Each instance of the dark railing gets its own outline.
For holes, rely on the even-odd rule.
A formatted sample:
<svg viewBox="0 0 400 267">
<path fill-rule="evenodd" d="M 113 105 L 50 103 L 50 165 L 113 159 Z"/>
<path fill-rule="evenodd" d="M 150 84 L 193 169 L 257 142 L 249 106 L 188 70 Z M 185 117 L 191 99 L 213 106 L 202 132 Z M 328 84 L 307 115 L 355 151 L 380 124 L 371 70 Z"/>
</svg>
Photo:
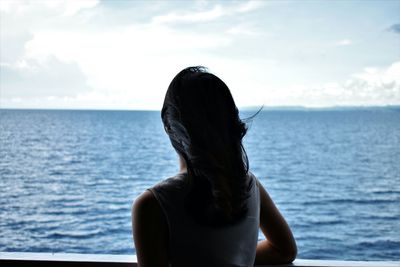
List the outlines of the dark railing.
<svg viewBox="0 0 400 267">
<path fill-rule="evenodd" d="M 50 253 L 36 253 L 14 252 L 0 252 L 0 267 L 7 266 L 11 267 L 22 266 L 47 266 L 72 267 L 83 266 L 88 267 L 93 266 L 100 267 L 137 267 L 137 260 L 135 255 L 117 255 L 95 254 L 70 254 L 58 253 L 54 254 Z M 296 259 L 293 264 L 279 265 L 280 266 L 318 267 L 396 267 L 400 267 L 400 261 L 342 261 L 320 260 L 308 260 Z"/>
</svg>

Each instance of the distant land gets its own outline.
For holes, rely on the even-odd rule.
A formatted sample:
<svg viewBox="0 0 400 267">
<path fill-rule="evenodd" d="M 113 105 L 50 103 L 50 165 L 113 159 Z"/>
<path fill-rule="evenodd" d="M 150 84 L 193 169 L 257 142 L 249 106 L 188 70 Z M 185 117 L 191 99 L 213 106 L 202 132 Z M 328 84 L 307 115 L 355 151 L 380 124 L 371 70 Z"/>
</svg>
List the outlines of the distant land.
<svg viewBox="0 0 400 267">
<path fill-rule="evenodd" d="M 386 109 L 395 110 L 399 110 L 400 112 L 400 105 L 388 105 L 384 106 L 341 106 L 321 107 L 317 107 L 295 106 L 263 106 L 261 111 L 325 111 L 323 110 L 330 111 L 337 111 L 344 110 L 342 111 L 356 110 L 388 110 Z M 248 106 L 239 108 L 242 111 L 258 111 L 261 107 L 262 106 Z"/>
</svg>

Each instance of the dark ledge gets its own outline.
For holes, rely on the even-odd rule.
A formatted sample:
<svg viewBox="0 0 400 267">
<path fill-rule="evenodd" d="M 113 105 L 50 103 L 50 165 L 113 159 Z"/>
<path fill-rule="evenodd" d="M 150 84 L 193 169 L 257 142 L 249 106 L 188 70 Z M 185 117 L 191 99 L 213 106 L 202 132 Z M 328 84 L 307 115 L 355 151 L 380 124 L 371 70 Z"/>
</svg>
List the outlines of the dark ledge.
<svg viewBox="0 0 400 267">
<path fill-rule="evenodd" d="M 11 267 L 18 266 L 66 266 L 70 267 L 83 266 L 87 267 L 94 266 L 99 266 L 104 267 L 108 266 L 113 267 L 137 267 L 137 260 L 135 255 L 118 255 L 96 254 L 88 254 L 42 253 L 16 252 L 0 252 L 0 266 L 7 266 Z M 307 260 L 297 259 L 293 264 L 279 265 L 280 266 L 318 267 L 396 267 L 400 267 L 400 261 L 343 261 L 321 260 Z"/>
</svg>

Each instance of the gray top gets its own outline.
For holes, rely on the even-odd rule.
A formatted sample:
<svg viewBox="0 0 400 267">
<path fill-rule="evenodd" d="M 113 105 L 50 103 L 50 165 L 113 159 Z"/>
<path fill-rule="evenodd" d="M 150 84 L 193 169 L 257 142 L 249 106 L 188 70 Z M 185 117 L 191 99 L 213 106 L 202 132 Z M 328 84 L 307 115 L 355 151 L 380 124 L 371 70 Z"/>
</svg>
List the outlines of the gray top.
<svg viewBox="0 0 400 267">
<path fill-rule="evenodd" d="M 260 208 L 259 189 L 255 176 L 249 173 L 250 178 L 253 179 L 250 198 L 247 200 L 248 210 L 246 217 L 235 224 L 224 227 L 215 228 L 199 225 L 185 212 L 184 205 L 185 198 L 190 191 L 190 183 L 186 174 L 181 174 L 171 178 L 162 181 L 149 190 L 153 193 L 159 203 L 167 221 L 169 232 L 169 254 L 172 267 L 183 266 L 201 266 L 236 267 L 253 266 L 255 258 L 256 249 L 258 238 L 259 218 Z"/>
</svg>

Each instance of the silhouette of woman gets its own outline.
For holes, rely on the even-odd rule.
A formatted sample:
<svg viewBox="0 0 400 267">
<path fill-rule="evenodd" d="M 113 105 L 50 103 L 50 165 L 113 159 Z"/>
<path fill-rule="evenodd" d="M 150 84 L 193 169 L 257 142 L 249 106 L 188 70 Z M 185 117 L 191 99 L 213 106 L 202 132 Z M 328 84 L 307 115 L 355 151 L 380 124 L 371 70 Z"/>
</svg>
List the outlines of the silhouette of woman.
<svg viewBox="0 0 400 267">
<path fill-rule="evenodd" d="M 246 133 L 246 125 L 240 120 L 238 110 L 228 88 L 222 80 L 210 73 L 203 67 L 189 67 L 178 73 L 167 90 L 161 115 L 165 130 L 180 159 L 180 173 L 161 182 L 143 193 L 136 199 L 132 209 L 133 233 L 139 267 L 188 266 L 253 266 L 253 264 L 279 264 L 292 262 L 296 256 L 297 250 L 295 241 L 289 227 L 264 188 L 250 171 L 247 156 L 242 144 L 242 139 Z M 259 227 L 267 239 L 257 243 Z"/>
</svg>

